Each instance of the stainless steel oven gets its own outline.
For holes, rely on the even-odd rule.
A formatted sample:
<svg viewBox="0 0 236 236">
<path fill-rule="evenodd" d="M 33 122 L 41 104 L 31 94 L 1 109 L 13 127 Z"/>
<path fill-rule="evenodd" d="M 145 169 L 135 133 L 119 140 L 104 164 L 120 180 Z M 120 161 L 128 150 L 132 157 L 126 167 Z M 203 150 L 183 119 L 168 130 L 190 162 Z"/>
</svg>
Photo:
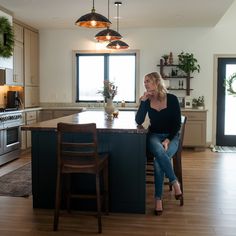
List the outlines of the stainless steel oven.
<svg viewBox="0 0 236 236">
<path fill-rule="evenodd" d="M 19 157 L 20 147 L 21 143 L 20 126 L 21 126 L 23 122 L 22 113 L 20 112 L 11 113 L 13 112 L 7 112 L 2 115 L 0 115 L 0 165 L 17 158 Z"/>
<path fill-rule="evenodd" d="M 4 142 L 3 145 L 3 149 L 4 153 L 6 153 L 20 148 L 20 129 L 19 125 L 15 126 L 9 126 L 3 130 L 3 138 Z"/>
</svg>

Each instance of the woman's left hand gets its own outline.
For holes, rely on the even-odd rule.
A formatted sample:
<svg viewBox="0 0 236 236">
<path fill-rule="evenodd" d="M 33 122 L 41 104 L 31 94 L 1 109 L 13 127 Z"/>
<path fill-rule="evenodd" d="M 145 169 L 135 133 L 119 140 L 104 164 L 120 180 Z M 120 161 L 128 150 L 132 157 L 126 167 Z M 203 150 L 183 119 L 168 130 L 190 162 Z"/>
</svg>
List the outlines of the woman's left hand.
<svg viewBox="0 0 236 236">
<path fill-rule="evenodd" d="M 165 150 L 167 150 L 169 145 L 170 141 L 169 139 L 165 139 L 162 143 L 163 146 Z"/>
</svg>

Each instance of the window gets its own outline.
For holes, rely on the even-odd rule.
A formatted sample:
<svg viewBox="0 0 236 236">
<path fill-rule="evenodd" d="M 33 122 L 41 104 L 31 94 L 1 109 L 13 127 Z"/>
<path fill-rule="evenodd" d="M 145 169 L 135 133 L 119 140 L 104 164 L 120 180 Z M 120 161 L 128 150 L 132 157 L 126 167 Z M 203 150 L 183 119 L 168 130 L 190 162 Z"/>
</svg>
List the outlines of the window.
<svg viewBox="0 0 236 236">
<path fill-rule="evenodd" d="M 125 53 L 98 53 L 78 52 L 75 54 L 76 58 L 76 102 L 92 102 L 103 101 L 104 99 L 101 94 L 97 91 L 102 89 L 104 80 L 108 80 L 114 83 L 118 88 L 118 92 L 113 101 L 121 102 L 123 100 L 128 103 L 136 103 L 137 79 L 137 52 L 130 52 L 126 51 Z"/>
</svg>

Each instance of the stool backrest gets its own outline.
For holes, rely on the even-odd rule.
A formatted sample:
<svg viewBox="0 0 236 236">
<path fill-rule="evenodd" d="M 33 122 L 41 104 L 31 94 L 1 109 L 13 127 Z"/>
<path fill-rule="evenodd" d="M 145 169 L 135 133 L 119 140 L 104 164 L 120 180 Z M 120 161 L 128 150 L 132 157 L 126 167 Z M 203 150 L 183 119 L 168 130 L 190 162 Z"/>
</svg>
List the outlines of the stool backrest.
<svg viewBox="0 0 236 236">
<path fill-rule="evenodd" d="M 94 167 L 98 161 L 98 153 L 97 132 L 95 123 L 81 124 L 59 123 L 57 124 L 58 137 L 57 142 L 58 146 L 58 161 L 60 166 L 65 166 L 73 168 L 79 165 L 85 165 L 87 168 L 89 164 Z"/>
</svg>

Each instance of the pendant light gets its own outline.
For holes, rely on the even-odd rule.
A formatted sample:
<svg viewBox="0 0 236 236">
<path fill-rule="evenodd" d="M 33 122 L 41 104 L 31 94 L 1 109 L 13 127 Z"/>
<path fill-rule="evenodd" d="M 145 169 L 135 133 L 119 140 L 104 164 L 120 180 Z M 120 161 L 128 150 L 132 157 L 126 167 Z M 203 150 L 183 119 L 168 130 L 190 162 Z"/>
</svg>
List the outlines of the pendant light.
<svg viewBox="0 0 236 236">
<path fill-rule="evenodd" d="M 128 49 L 129 47 L 130 46 L 126 43 L 120 40 L 116 40 L 111 42 L 106 46 L 106 47 L 110 49 L 117 49 L 115 50 Z M 117 32 L 119 32 L 119 6 L 123 3 L 121 2 L 115 2 L 114 4 L 116 5 L 117 9 Z"/>
<path fill-rule="evenodd" d="M 95 12 L 94 4 L 94 0 L 93 1 L 93 7 L 91 11 L 91 13 L 86 14 L 80 17 L 75 23 L 78 26 L 89 28 L 102 28 L 109 27 L 111 23 L 106 17 L 102 15 Z"/>
<path fill-rule="evenodd" d="M 101 31 L 95 35 L 95 38 L 99 41 L 109 41 L 118 40 L 122 38 L 122 37 L 117 31 L 113 30 L 108 27 L 107 28 L 107 29 Z M 111 1 L 108 0 L 108 21 L 109 19 L 110 6 L 109 2 Z"/>
</svg>

